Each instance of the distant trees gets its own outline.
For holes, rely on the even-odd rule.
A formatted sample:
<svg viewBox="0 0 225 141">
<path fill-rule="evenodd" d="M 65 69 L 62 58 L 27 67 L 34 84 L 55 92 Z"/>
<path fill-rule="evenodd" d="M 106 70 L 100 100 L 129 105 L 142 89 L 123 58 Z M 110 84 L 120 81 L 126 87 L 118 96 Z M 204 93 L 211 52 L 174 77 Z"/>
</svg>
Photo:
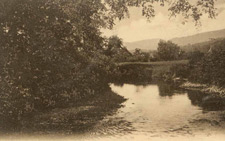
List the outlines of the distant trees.
<svg viewBox="0 0 225 141">
<path fill-rule="evenodd" d="M 113 35 L 114 36 L 109 37 L 107 46 L 106 47 L 105 54 L 111 56 L 115 55 L 115 54 L 124 48 L 123 44 L 122 39 L 117 36 Z"/>
<path fill-rule="evenodd" d="M 111 58 L 113 60 L 111 61 L 118 62 L 125 62 L 129 60 L 129 59 L 132 55 L 123 44 L 123 43 L 122 39 L 117 36 L 114 35 L 114 36 L 109 37 L 105 50 L 105 54 Z"/>
<path fill-rule="evenodd" d="M 225 39 L 214 42 L 214 43 L 211 44 L 211 51 L 206 53 L 203 55 L 199 54 L 198 57 L 196 54 L 195 56 L 190 62 L 190 70 L 191 72 L 189 78 L 192 81 L 203 83 L 211 84 L 223 87 L 225 87 L 225 43 Z"/>
<path fill-rule="evenodd" d="M 188 52 L 187 52 L 185 57 L 189 60 L 190 60 L 191 65 L 192 64 L 199 61 L 203 58 L 205 54 L 202 52 L 198 50 L 194 50 L 196 51 Z"/>
<path fill-rule="evenodd" d="M 204 53 L 198 50 L 196 50 L 192 52 L 188 52 L 189 65 L 177 65 L 172 67 L 170 71 L 178 77 L 185 78 L 192 82 L 202 83 L 205 84 L 214 85 L 225 88 L 225 39 L 221 39 L 214 42 L 209 43 L 211 44 L 206 44 L 205 47 L 211 46 L 209 47 L 211 47 L 209 51 Z"/>
<path fill-rule="evenodd" d="M 160 40 L 159 44 L 158 42 L 157 55 L 158 59 L 166 61 L 175 60 L 179 59 L 181 56 L 183 52 L 182 51 L 178 45 L 173 43 L 170 41 L 166 41 Z"/>
<path fill-rule="evenodd" d="M 134 61 L 147 62 L 151 60 L 151 56 L 150 52 L 145 52 L 140 49 L 136 48 L 133 54 L 133 60 L 130 61 Z"/>
</svg>

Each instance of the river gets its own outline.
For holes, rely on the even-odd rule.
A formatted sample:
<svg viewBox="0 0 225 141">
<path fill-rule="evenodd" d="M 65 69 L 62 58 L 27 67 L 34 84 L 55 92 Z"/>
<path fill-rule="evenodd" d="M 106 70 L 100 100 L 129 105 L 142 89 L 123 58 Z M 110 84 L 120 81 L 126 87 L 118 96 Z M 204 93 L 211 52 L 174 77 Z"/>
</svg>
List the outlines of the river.
<svg viewBox="0 0 225 141">
<path fill-rule="evenodd" d="M 225 140 L 225 128 L 223 118 L 224 111 L 220 108 L 211 108 L 212 106 L 216 107 L 216 105 L 203 105 L 201 100 L 208 95 L 197 92 L 189 92 L 175 88 L 167 84 L 161 84 L 138 85 L 126 84 L 120 85 L 111 84 L 112 90 L 118 94 L 128 99 L 119 110 L 112 115 L 105 117 L 98 125 L 94 133 L 100 136 L 95 140 L 148 140 L 152 139 L 157 140 L 219 140 Z"/>
<path fill-rule="evenodd" d="M 216 99 L 216 103 L 204 102 L 204 99 L 209 96 L 196 91 L 188 91 L 176 88 L 168 84 L 162 83 L 158 83 L 156 84 L 139 85 L 129 84 L 121 84 L 123 85 L 110 84 L 112 91 L 128 99 L 124 102 L 123 102 L 121 107 L 114 110 L 102 118 L 98 119 L 89 130 L 85 130 L 77 134 L 75 133 L 62 136 L 63 135 L 56 135 L 38 136 L 15 136 L 10 140 L 15 140 L 19 139 L 24 140 L 73 140 L 94 140 L 99 141 L 130 140 L 157 140 L 161 141 L 168 140 L 178 140 L 203 141 L 208 140 L 225 141 L 225 115 L 224 108 L 221 107 L 220 100 Z M 93 119 L 93 114 L 87 114 L 83 120 L 83 121 Z"/>
</svg>

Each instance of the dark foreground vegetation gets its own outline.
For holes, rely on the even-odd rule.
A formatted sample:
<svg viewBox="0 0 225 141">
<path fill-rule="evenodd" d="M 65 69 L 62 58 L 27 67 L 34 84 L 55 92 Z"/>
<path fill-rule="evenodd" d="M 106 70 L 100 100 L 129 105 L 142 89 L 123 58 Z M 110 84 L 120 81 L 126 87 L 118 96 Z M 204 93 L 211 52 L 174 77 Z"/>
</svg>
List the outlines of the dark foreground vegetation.
<svg viewBox="0 0 225 141">
<path fill-rule="evenodd" d="M 1 40 L 0 45 L 0 103 L 0 130 L 15 130 L 22 127 L 24 119 L 31 119 L 41 112 L 46 112 L 56 108 L 65 108 L 73 106 L 77 106 L 77 103 L 85 103 L 89 100 L 109 92 L 110 90 L 109 83 L 115 80 L 115 76 L 119 78 L 123 72 L 119 70 L 115 63 L 119 60 L 126 59 L 126 55 L 117 55 L 122 54 L 132 55 L 122 45 L 118 37 L 114 37 L 108 38 L 102 37 L 100 30 L 103 28 L 111 29 L 115 19 L 122 19 L 128 11 L 124 11 L 122 3 L 113 4 L 109 1 L 103 2 L 99 0 L 0 0 L 0 8 L 0 36 Z M 129 3 L 129 6 L 137 6 L 142 4 L 142 2 L 137 5 L 136 3 Z M 124 99 L 118 96 L 121 100 L 117 100 L 117 104 L 121 104 Z M 127 7 L 128 2 L 124 2 L 125 7 Z"/>
<path fill-rule="evenodd" d="M 81 1 L 67 0 L 69 1 L 45 0 L 1 0 L 1 14 L 0 18 L 1 24 L 0 36 L 1 40 L 0 47 L 1 58 L 0 65 L 1 70 L 0 79 L 0 129 L 3 130 L 8 127 L 14 129 L 19 126 L 23 118 L 33 117 L 36 113 L 50 110 L 54 108 L 64 108 L 82 101 L 83 103 L 87 99 L 101 94 L 110 89 L 108 85 L 109 81 L 109 76 L 113 70 L 114 65 L 107 56 L 108 44 L 108 40 L 100 36 L 100 28 L 105 27 L 109 27 L 114 23 L 104 19 L 104 10 L 104 6 L 99 0 L 94 6 L 90 0 Z"/>
</svg>

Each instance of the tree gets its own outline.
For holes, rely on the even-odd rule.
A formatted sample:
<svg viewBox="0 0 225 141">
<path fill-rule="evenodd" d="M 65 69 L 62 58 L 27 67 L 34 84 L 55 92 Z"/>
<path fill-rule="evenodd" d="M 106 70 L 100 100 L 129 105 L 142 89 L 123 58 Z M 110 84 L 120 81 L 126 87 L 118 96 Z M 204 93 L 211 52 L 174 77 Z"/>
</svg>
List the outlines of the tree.
<svg viewBox="0 0 225 141">
<path fill-rule="evenodd" d="M 111 36 L 110 38 L 109 36 L 108 43 L 105 50 L 107 51 L 105 51 L 106 55 L 112 56 L 118 52 L 118 51 L 123 49 L 123 44 L 122 39 L 117 36 Z"/>
<path fill-rule="evenodd" d="M 180 47 L 176 44 L 175 44 L 170 41 L 163 41 L 161 40 L 158 44 L 158 50 L 157 48 L 158 54 L 158 56 L 160 60 L 164 60 L 167 61 L 171 60 L 175 60 L 179 59 L 179 56 L 180 58 L 182 52 L 181 51 Z"/>
<path fill-rule="evenodd" d="M 100 23 L 102 19 L 98 19 L 102 14 L 98 11 L 101 5 L 91 5 L 96 1 L 85 0 L 79 1 L 69 0 L 67 1 L 61 0 L 2 0 L 0 4 L 2 8 L 0 11 L 0 35 L 1 41 L 0 46 L 0 50 L 3 55 L 1 60 L 0 89 L 0 120 L 5 122 L 6 119 L 19 120 L 22 116 L 27 115 L 35 111 L 42 111 L 46 109 L 53 108 L 61 105 L 65 105 L 71 101 L 75 102 L 85 97 L 97 94 L 108 86 L 108 81 L 106 76 L 108 65 L 107 58 L 103 53 L 104 38 L 100 36 L 99 28 L 104 26 L 108 22 Z M 98 16 L 95 18 L 92 16 Z"/>
<path fill-rule="evenodd" d="M 146 62 L 150 61 L 151 57 L 149 52 L 144 52 L 140 49 L 136 48 L 133 54 L 133 61 L 137 61 Z"/>
<path fill-rule="evenodd" d="M 114 35 L 114 36 L 109 37 L 105 50 L 105 54 L 111 58 L 113 60 L 111 61 L 118 62 L 123 62 L 128 61 L 128 60 L 132 55 L 123 44 L 123 43 L 122 39 L 117 36 Z"/>
</svg>

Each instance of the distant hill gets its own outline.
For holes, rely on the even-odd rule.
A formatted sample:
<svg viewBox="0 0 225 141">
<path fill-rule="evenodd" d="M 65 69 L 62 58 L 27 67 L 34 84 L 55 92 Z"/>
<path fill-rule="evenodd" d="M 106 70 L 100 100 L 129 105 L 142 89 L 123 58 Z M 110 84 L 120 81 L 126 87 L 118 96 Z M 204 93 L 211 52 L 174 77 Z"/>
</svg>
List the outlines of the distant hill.
<svg viewBox="0 0 225 141">
<path fill-rule="evenodd" d="M 221 38 L 225 38 L 225 29 L 221 30 L 214 31 L 206 32 L 205 32 L 189 36 L 184 37 L 180 37 L 171 39 L 171 41 L 181 46 L 184 46 L 196 44 L 204 42 L 207 42 L 213 39 Z M 156 50 L 158 46 L 158 43 L 160 39 L 148 39 L 150 40 L 145 40 L 133 42 L 125 42 L 124 44 L 127 48 L 131 52 L 137 48 L 141 49 L 142 50 Z"/>
<path fill-rule="evenodd" d="M 208 32 L 201 33 L 190 36 L 183 37 L 177 38 L 175 38 L 171 39 L 171 41 L 181 46 L 184 46 L 189 44 L 193 44 L 205 42 L 209 41 L 213 39 L 221 38 L 225 38 L 225 29 L 221 30 L 220 30 Z"/>
<path fill-rule="evenodd" d="M 220 42 L 224 43 L 225 38 L 216 38 L 218 39 L 214 39 L 212 40 L 199 43 L 186 45 L 181 47 L 185 52 L 190 52 L 198 50 L 199 51 L 205 53 L 209 51 L 209 50 L 213 48 L 214 45 L 220 43 Z"/>
<path fill-rule="evenodd" d="M 148 39 L 150 40 L 145 40 L 133 42 L 125 42 L 124 44 L 127 48 L 128 50 L 132 52 L 137 48 L 139 48 L 139 49 L 147 51 L 148 50 L 156 50 L 158 45 L 158 43 L 160 39 Z"/>
</svg>

